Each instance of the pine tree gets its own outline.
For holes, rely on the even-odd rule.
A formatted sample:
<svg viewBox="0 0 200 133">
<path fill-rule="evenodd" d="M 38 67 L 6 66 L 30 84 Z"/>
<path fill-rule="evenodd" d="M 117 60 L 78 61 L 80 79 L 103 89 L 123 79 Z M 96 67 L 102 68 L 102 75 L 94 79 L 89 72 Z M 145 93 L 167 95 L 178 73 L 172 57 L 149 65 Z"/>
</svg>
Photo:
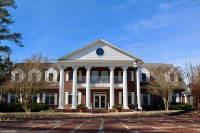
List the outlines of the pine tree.
<svg viewBox="0 0 200 133">
<path fill-rule="evenodd" d="M 21 42 L 22 36 L 21 34 L 17 32 L 13 32 L 9 29 L 9 25 L 11 25 L 15 22 L 12 19 L 11 13 L 10 15 L 8 8 L 12 8 L 16 9 L 15 0 L 0 0 L 0 84 L 6 79 L 7 75 L 8 75 L 10 70 L 13 65 L 11 61 L 10 62 L 10 57 L 9 57 L 11 52 L 11 48 L 6 44 L 4 43 L 9 42 L 10 42 L 22 47 L 23 46 Z"/>
</svg>

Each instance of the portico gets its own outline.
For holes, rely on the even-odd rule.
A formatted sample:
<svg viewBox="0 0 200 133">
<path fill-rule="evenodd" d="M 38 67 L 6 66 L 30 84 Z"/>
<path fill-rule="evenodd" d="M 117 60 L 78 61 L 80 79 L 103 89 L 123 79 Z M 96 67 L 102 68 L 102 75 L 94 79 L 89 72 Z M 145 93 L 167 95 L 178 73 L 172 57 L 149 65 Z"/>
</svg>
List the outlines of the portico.
<svg viewBox="0 0 200 133">
<path fill-rule="evenodd" d="M 135 101 L 135 97 L 137 103 L 133 103 L 138 106 L 138 109 L 143 109 L 141 108 L 140 83 L 140 68 L 142 61 L 134 56 L 130 55 L 118 48 L 102 40 L 97 40 L 84 48 L 76 51 L 71 54 L 61 58 L 58 61 L 60 72 L 59 95 L 59 109 L 65 109 L 65 104 L 66 99 L 65 92 L 65 88 L 71 89 L 72 101 L 71 105 L 71 109 L 76 109 L 78 102 L 77 96 L 80 89 L 85 93 L 80 95 L 83 96 L 81 100 L 82 104 L 85 104 L 88 109 L 101 108 L 105 108 L 112 109 L 113 105 L 121 103 L 124 109 L 129 109 L 128 104 L 128 93 L 131 92 L 137 96 L 131 96 L 131 101 Z M 71 76 L 71 87 L 66 86 L 66 82 L 69 82 L 66 77 L 67 74 L 68 80 Z M 116 90 L 120 91 L 121 96 L 116 97 Z M 121 102 L 116 103 L 116 99 L 122 99 Z M 91 91 L 95 92 L 97 90 L 98 93 L 91 93 Z M 135 87 L 129 87 L 133 85 Z M 116 55 L 111 55 L 114 53 Z M 105 91 L 102 90 L 109 90 Z"/>
</svg>

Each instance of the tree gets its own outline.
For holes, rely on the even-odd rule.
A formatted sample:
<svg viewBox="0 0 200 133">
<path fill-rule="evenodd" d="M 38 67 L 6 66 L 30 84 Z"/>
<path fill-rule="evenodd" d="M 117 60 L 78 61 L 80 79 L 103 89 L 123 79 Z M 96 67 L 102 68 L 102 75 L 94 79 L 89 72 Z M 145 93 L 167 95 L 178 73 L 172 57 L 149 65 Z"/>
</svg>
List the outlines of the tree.
<svg viewBox="0 0 200 133">
<path fill-rule="evenodd" d="M 5 85 L 5 87 L 7 90 L 16 92 L 18 101 L 20 101 L 24 110 L 28 112 L 29 110 L 30 112 L 30 105 L 32 101 L 32 96 L 36 94 L 41 91 L 41 90 L 46 88 L 47 84 L 44 79 L 42 73 L 44 66 L 47 61 L 48 60 L 40 55 L 35 55 L 30 58 L 25 60 L 25 62 L 19 66 L 16 67 L 19 68 L 23 70 L 23 73 L 21 74 L 25 75 L 17 81 L 16 80 L 11 82 L 7 82 Z"/>
<path fill-rule="evenodd" d="M 160 96 L 163 101 L 166 112 L 167 111 L 169 110 L 170 101 L 170 97 L 174 90 L 179 88 L 180 86 L 179 82 L 175 82 L 170 80 L 167 76 L 165 72 L 163 71 L 161 67 L 158 67 L 158 68 L 152 71 L 153 76 L 150 82 L 149 87 L 150 93 L 154 94 L 155 95 Z"/>
<path fill-rule="evenodd" d="M 16 0 L 0 0 L 0 52 L 11 52 L 11 51 L 10 47 L 4 44 L 1 44 L 6 41 L 13 42 L 18 45 L 20 46 L 24 46 L 21 43 L 22 35 L 19 33 L 15 32 L 11 32 L 11 30 L 7 27 L 10 25 L 14 23 L 14 21 L 12 19 L 11 15 L 8 10 L 9 6 L 11 8 L 16 8 L 15 1 Z"/>
<path fill-rule="evenodd" d="M 198 107 L 199 110 L 200 106 L 200 64 L 194 65 L 192 63 L 188 63 L 190 64 L 186 65 L 185 69 L 183 70 L 183 74 L 185 78 L 186 82 L 192 93 L 194 100 L 194 106 Z"/>
<path fill-rule="evenodd" d="M 18 45 L 19 46 L 23 46 L 21 42 L 22 36 L 21 34 L 16 32 L 12 32 L 9 28 L 9 25 L 11 25 L 15 22 L 12 19 L 11 15 L 8 10 L 8 8 L 16 8 L 15 1 L 16 0 L 0 0 L 0 84 L 6 79 L 4 78 L 9 76 L 9 71 L 12 66 L 12 62 L 10 61 L 10 57 L 9 57 L 11 52 L 11 48 L 7 45 L 4 43 L 9 42 L 14 43 Z"/>
</svg>

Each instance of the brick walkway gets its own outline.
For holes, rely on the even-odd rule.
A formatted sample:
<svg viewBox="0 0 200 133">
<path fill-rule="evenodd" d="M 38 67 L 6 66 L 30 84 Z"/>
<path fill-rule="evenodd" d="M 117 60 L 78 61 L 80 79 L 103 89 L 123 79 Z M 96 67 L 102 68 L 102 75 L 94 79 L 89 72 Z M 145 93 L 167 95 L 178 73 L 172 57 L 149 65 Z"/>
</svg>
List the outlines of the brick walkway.
<svg viewBox="0 0 200 133">
<path fill-rule="evenodd" d="M 95 132 L 102 133 L 118 133 L 125 132 L 123 133 L 130 132 L 136 133 L 145 132 L 174 132 L 189 133 L 193 133 L 200 132 L 200 119 L 190 118 L 167 117 L 139 117 L 129 118 L 125 117 L 127 118 L 98 118 L 80 119 L 76 119 L 54 120 L 38 120 L 22 121 L 18 121 L 0 122 L 0 132 L 7 132 L 12 133 L 10 132 L 29 133 L 40 132 L 45 133 L 49 132 L 56 133 L 54 132 L 61 133 L 59 132 L 68 133 L 66 132 L 73 133 L 97 133 Z"/>
</svg>

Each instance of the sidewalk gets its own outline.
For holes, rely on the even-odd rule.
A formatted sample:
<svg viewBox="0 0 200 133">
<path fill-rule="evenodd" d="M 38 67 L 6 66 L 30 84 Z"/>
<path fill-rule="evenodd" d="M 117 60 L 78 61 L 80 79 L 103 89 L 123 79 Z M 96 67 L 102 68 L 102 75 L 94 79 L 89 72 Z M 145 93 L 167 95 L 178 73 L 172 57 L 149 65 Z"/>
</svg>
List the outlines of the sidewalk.
<svg viewBox="0 0 200 133">
<path fill-rule="evenodd" d="M 74 113 L 56 112 L 27 112 L 29 113 L 24 112 L 16 113 L 0 113 L 0 118 L 1 120 L 6 119 L 14 120 L 29 119 L 60 119 L 81 118 L 112 118 L 129 117 L 135 117 L 156 116 L 164 116 L 180 112 L 181 111 L 136 111 L 132 112 L 121 112 L 103 113 L 80 113 L 74 112 Z"/>
</svg>

